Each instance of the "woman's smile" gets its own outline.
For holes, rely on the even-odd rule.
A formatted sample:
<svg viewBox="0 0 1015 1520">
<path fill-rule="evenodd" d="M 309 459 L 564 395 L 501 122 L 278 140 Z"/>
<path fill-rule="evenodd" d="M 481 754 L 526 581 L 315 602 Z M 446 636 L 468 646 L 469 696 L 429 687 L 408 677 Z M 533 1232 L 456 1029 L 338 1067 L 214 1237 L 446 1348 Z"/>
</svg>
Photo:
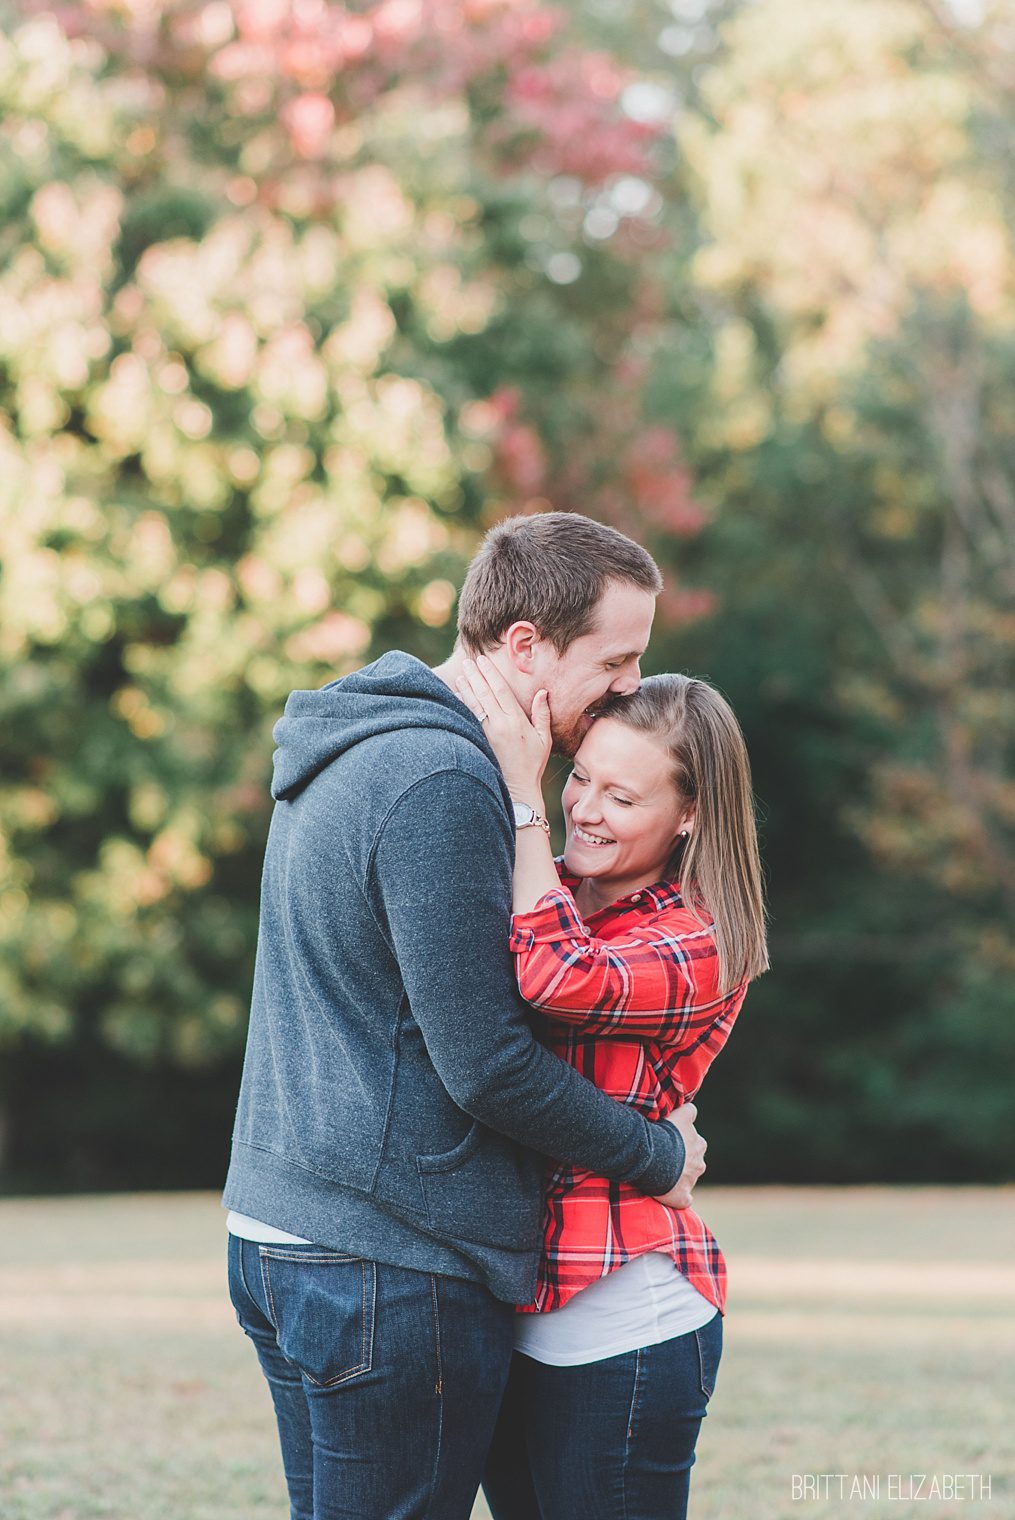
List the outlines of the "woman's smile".
<svg viewBox="0 0 1015 1520">
<path fill-rule="evenodd" d="M 573 837 L 580 842 L 592 847 L 600 847 L 613 844 L 617 841 L 611 838 L 595 835 L 583 830 L 577 823 L 573 823 Z"/>
</svg>

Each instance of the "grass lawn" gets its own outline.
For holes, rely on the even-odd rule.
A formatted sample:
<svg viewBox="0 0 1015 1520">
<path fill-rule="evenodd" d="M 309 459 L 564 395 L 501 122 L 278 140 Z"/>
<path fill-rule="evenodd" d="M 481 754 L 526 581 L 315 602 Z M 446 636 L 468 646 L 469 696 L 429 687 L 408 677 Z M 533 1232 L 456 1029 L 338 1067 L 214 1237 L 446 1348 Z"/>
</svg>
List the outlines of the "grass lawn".
<svg viewBox="0 0 1015 1520">
<path fill-rule="evenodd" d="M 700 1445 L 690 1508 L 694 1520 L 857 1520 L 1015 1517 L 1015 1196 L 1014 1189 L 705 1189 L 698 1202 L 727 1253 L 731 1283 L 724 1361 Z M 0 1517 L 4 1520 L 253 1520 L 288 1516 L 267 1389 L 224 1294 L 223 1213 L 210 1195 L 140 1196 L 0 1201 Z M 928 1495 L 933 1476 L 969 1474 L 962 1499 L 900 1497 L 920 1473 Z"/>
</svg>

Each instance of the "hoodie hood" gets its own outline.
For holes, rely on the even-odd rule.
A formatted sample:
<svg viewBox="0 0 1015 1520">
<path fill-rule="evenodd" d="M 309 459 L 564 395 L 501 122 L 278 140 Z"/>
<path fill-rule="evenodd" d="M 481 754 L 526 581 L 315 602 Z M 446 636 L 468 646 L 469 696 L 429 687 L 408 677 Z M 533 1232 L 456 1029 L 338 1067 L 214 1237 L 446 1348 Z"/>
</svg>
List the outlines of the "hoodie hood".
<svg viewBox="0 0 1015 1520">
<path fill-rule="evenodd" d="M 365 667 L 318 690 L 294 690 L 272 732 L 277 744 L 271 793 L 275 801 L 292 799 L 331 762 L 361 741 L 383 733 L 422 728 L 452 733 L 472 743 L 497 768 L 497 761 L 478 720 L 431 669 L 412 655 L 393 650 Z"/>
</svg>

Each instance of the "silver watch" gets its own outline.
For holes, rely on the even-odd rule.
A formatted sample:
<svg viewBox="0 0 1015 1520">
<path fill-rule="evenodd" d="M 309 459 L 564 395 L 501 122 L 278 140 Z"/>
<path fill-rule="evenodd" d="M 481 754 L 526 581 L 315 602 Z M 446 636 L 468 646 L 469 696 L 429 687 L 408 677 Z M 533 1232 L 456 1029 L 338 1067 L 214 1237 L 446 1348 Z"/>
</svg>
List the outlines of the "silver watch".
<svg viewBox="0 0 1015 1520">
<path fill-rule="evenodd" d="M 514 802 L 513 807 L 514 820 L 516 829 L 535 826 L 542 828 L 549 836 L 550 826 L 547 820 L 536 812 L 532 806 L 526 803 Z"/>
</svg>

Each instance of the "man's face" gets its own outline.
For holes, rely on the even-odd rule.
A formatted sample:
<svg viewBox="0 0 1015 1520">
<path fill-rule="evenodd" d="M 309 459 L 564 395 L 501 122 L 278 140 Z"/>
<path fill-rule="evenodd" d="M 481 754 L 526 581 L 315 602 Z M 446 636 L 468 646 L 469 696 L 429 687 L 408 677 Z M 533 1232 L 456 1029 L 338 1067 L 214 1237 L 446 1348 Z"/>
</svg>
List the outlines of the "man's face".
<svg viewBox="0 0 1015 1520">
<path fill-rule="evenodd" d="M 649 641 L 655 608 L 655 595 L 628 582 L 609 581 L 596 607 L 592 629 L 559 654 L 549 642 L 541 642 L 532 674 L 535 688 L 544 687 L 548 691 L 555 751 L 573 758 L 593 720 L 587 715 L 609 694 L 631 694 L 639 688 L 641 677 L 639 661 Z"/>
</svg>

